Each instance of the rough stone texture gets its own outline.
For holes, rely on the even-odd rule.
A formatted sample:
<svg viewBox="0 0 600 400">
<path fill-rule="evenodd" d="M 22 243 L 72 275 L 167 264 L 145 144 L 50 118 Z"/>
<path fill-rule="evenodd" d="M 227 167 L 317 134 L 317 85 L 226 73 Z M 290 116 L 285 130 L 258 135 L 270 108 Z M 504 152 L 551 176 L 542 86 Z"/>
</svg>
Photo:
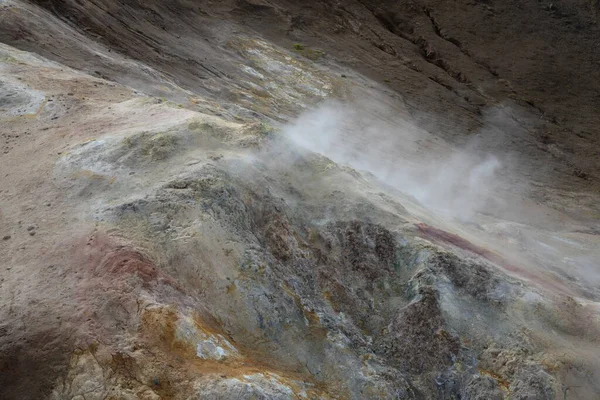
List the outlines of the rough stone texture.
<svg viewBox="0 0 600 400">
<path fill-rule="evenodd" d="M 465 389 L 464 398 L 472 400 L 479 400 L 488 399 L 499 400 L 504 398 L 503 394 L 499 387 L 498 383 L 490 376 L 475 376 L 467 385 Z"/>
<path fill-rule="evenodd" d="M 600 392 L 598 278 L 598 166 L 597 159 L 598 27 L 591 4 L 561 1 L 555 3 L 400 1 L 196 1 L 96 2 L 0 0 L 0 203 L 0 397 L 10 399 L 136 399 L 287 398 L 382 399 L 597 399 Z M 288 134 L 289 122 L 306 110 L 330 99 L 353 104 L 353 115 L 346 115 L 344 141 L 388 151 L 398 174 L 411 163 L 437 163 L 475 132 L 490 130 L 492 136 L 477 148 L 513 154 L 518 167 L 500 172 L 496 207 L 465 222 L 442 215 L 374 172 L 298 148 Z M 380 125 L 367 129 L 373 120 L 399 127 L 398 138 L 378 136 Z M 509 199 L 519 207 L 501 207 Z"/>
<path fill-rule="evenodd" d="M 430 288 L 422 288 L 416 301 L 399 311 L 388 327 L 383 339 L 384 343 L 379 351 L 392 359 L 393 363 L 404 369 L 414 373 L 422 373 L 431 370 L 439 370 L 453 363 L 453 359 L 458 353 L 460 349 L 460 342 L 444 329 L 444 322 L 435 297 L 435 292 Z"/>
</svg>

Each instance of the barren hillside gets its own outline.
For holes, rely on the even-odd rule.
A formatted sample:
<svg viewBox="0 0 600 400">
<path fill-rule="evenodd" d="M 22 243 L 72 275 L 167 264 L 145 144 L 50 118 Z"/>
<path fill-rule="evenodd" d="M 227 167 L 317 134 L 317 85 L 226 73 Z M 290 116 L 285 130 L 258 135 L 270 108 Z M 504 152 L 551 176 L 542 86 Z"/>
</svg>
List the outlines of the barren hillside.
<svg viewBox="0 0 600 400">
<path fill-rule="evenodd" d="M 0 0 L 0 399 L 598 399 L 600 395 L 600 7 L 597 1 L 339 1 L 233 0 L 220 1 Z"/>
</svg>

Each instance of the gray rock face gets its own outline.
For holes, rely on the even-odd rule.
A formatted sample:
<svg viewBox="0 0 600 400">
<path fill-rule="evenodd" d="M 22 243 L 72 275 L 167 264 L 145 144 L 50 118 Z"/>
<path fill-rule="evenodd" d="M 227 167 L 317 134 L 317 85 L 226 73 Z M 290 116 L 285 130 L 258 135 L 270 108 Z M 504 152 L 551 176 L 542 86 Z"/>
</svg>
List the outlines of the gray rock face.
<svg viewBox="0 0 600 400">
<path fill-rule="evenodd" d="M 487 376 L 474 376 L 467 385 L 464 392 L 464 398 L 467 399 L 477 400 L 490 399 L 499 400 L 504 398 L 503 394 L 499 387 L 497 382 L 491 377 Z"/>
</svg>

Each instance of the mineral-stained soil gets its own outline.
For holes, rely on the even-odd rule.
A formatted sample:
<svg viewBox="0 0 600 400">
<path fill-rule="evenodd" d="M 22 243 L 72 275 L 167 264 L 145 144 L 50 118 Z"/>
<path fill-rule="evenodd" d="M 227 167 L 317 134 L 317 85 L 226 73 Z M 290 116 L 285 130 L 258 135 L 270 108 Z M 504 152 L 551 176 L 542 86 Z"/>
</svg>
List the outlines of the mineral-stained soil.
<svg viewBox="0 0 600 400">
<path fill-rule="evenodd" d="M 600 142 L 600 9 L 596 1 L 341 1 L 233 0 L 220 1 L 0 0 L 0 399 L 599 399 L 600 395 Z"/>
</svg>

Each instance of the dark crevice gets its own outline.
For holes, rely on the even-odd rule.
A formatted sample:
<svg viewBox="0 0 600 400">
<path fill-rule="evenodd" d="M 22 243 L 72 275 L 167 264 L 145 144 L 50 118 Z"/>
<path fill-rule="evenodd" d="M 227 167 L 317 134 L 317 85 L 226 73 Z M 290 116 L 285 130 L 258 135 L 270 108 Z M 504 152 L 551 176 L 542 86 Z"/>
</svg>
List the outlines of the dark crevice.
<svg viewBox="0 0 600 400">
<path fill-rule="evenodd" d="M 439 57 L 438 54 L 427 40 L 423 37 L 420 37 L 414 42 L 416 46 L 418 46 L 424 59 L 431 64 L 432 64 L 443 70 L 448 75 L 458 82 L 462 84 L 467 84 L 471 82 L 466 75 L 460 71 L 456 71 L 449 65 L 447 61 Z"/>
<path fill-rule="evenodd" d="M 396 36 L 402 39 L 410 42 L 414 44 L 414 40 L 411 36 L 415 30 L 407 24 L 397 20 L 397 15 L 389 11 L 385 11 L 378 9 L 374 9 L 372 5 L 360 0 L 357 2 L 362 5 L 366 10 L 370 12 L 381 25 L 385 29 Z"/>
<path fill-rule="evenodd" d="M 400 24 L 396 14 L 389 11 L 384 11 L 379 9 L 375 9 L 371 6 L 359 0 L 359 3 L 372 14 L 382 27 L 399 38 L 406 40 L 417 46 L 425 60 L 439 68 L 459 83 L 464 84 L 471 83 L 468 78 L 462 71 L 454 71 L 450 66 L 447 61 L 439 57 L 424 37 L 415 38 L 411 36 L 415 31 L 411 28 Z M 397 52 L 390 46 L 386 44 L 381 37 L 371 28 L 371 32 L 382 41 L 383 45 L 376 43 L 373 44 L 386 53 L 397 56 Z M 425 12 L 432 22 L 437 35 L 443 38 L 439 27 L 430 15 L 429 11 L 425 8 Z M 455 39 L 450 39 L 456 43 L 461 43 Z M 441 84 L 439 80 L 431 80 Z M 441 85 L 448 88 L 446 84 Z"/>
<path fill-rule="evenodd" d="M 428 77 L 428 79 L 432 81 L 450 91 L 456 94 L 453 87 L 452 86 L 441 81 L 439 78 L 435 77 Z"/>
<path fill-rule="evenodd" d="M 439 24 L 433 15 L 431 9 L 425 7 L 423 11 L 430 21 L 433 27 L 435 34 L 442 39 L 452 44 L 460 50 L 464 55 L 468 57 L 476 64 L 486 69 L 489 73 L 495 77 L 499 77 L 499 74 L 487 64 L 475 58 L 466 50 L 462 44 L 458 39 L 448 36 L 443 33 L 441 28 Z"/>
<path fill-rule="evenodd" d="M 371 41 L 372 44 L 379 49 L 384 52 L 392 56 L 396 57 L 398 56 L 397 52 L 393 49 L 393 47 L 386 43 L 382 37 L 375 31 L 373 29 L 369 29 L 379 40 L 379 42 L 373 41 Z"/>
</svg>

